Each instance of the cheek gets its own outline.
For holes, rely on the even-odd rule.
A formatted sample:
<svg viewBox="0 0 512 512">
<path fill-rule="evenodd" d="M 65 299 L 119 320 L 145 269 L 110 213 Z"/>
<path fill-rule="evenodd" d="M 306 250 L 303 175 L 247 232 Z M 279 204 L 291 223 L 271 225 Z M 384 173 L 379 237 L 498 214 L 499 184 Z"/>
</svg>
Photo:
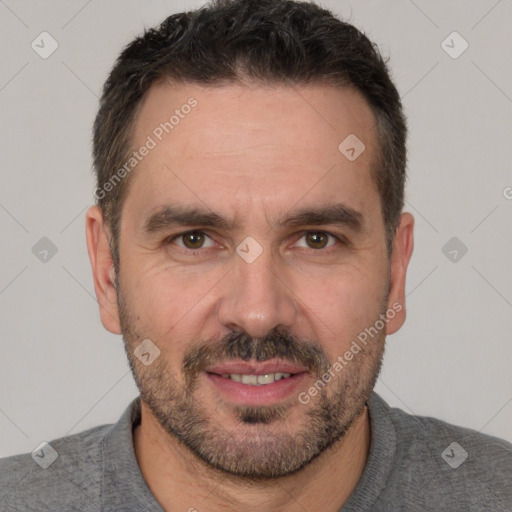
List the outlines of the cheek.
<svg viewBox="0 0 512 512">
<path fill-rule="evenodd" d="M 321 287 L 319 281 L 313 281 L 309 283 L 303 283 L 301 296 L 306 297 L 305 303 L 314 314 L 310 319 L 319 326 L 319 339 L 321 339 L 320 330 L 328 344 L 327 351 L 338 354 L 364 329 L 373 325 L 381 312 L 385 300 L 386 284 L 386 276 L 385 271 L 363 271 L 352 267 L 349 271 L 331 275 L 329 279 L 325 279 Z"/>
<path fill-rule="evenodd" d="M 170 339 L 175 340 L 170 348 L 179 350 L 181 345 L 185 346 L 187 342 L 194 333 L 189 331 L 184 332 L 185 326 L 190 329 L 191 320 L 198 329 L 204 323 L 199 320 L 209 314 L 206 309 L 209 303 L 208 297 L 220 278 L 210 272 L 202 275 L 192 275 L 185 269 L 177 270 L 173 268 L 157 266 L 139 271 L 130 284 L 131 311 L 136 317 L 138 326 L 148 337 L 165 342 Z"/>
</svg>

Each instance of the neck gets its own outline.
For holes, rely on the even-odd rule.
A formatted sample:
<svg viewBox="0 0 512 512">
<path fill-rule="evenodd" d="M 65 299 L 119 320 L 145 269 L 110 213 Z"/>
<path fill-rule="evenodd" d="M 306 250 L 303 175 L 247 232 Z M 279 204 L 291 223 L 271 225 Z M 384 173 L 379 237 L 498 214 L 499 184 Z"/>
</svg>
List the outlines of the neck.
<svg viewBox="0 0 512 512">
<path fill-rule="evenodd" d="M 298 472 L 289 476 L 258 482 L 239 479 L 207 465 L 163 429 L 142 401 L 141 403 L 141 424 L 134 430 L 134 449 L 143 477 L 158 502 L 166 512 L 178 510 L 209 512 L 224 510 L 228 512 L 242 510 L 253 512 L 263 509 L 284 512 L 302 512 L 306 510 L 321 510 L 325 512 L 337 512 L 345 503 L 359 482 L 367 460 L 370 447 L 371 433 L 367 407 L 353 423 L 344 437 Z"/>
</svg>

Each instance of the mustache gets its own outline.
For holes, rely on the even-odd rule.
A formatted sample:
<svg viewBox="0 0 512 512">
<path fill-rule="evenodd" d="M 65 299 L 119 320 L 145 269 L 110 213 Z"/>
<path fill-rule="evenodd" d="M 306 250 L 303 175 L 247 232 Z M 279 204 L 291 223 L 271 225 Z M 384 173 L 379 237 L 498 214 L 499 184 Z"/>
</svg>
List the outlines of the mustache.
<svg viewBox="0 0 512 512">
<path fill-rule="evenodd" d="M 279 327 L 277 327 L 262 338 L 254 338 L 241 331 L 232 331 L 222 338 L 196 344 L 185 355 L 182 368 L 188 385 L 192 385 L 197 376 L 208 366 L 220 362 L 225 362 L 231 360 L 255 361 L 260 362 L 276 358 L 282 359 L 304 367 L 308 371 L 315 375 L 321 375 L 329 370 L 330 364 L 329 359 L 319 344 L 313 341 L 303 339 Z"/>
</svg>

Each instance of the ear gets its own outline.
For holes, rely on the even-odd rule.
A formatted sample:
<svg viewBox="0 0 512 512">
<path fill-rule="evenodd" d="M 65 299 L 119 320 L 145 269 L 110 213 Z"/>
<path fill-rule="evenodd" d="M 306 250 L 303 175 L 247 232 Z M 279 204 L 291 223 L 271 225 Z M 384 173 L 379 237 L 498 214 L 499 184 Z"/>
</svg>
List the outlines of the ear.
<svg viewBox="0 0 512 512">
<path fill-rule="evenodd" d="M 386 334 L 392 334 L 400 329 L 405 321 L 406 316 L 405 295 L 405 285 L 407 268 L 413 251 L 414 241 L 413 237 L 414 217 L 409 213 L 403 213 L 400 218 L 400 222 L 393 241 L 393 245 L 390 268 L 390 289 L 388 303 L 388 310 L 393 310 L 397 314 L 387 323 Z"/>
<path fill-rule="evenodd" d="M 109 331 L 115 334 L 121 334 L 121 330 L 117 302 L 117 292 L 115 288 L 115 275 L 112 256 L 110 248 L 109 239 L 110 234 L 107 226 L 104 222 L 101 210 L 96 204 L 88 209 L 86 216 L 86 236 L 89 256 L 92 268 L 95 291 L 98 303 L 100 307 L 100 315 L 103 326 Z"/>
</svg>

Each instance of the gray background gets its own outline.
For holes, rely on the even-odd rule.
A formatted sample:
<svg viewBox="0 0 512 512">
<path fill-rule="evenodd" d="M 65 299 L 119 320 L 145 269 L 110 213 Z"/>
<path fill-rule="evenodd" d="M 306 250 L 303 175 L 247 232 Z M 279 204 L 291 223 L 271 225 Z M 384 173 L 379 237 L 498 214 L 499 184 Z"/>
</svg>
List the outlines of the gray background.
<svg viewBox="0 0 512 512">
<path fill-rule="evenodd" d="M 400 332 L 388 338 L 384 366 L 376 390 L 392 405 L 417 414 L 433 416 L 512 441 L 512 271 L 512 173 L 512 78 L 511 65 L 512 2 L 508 1 L 365 1 L 323 3 L 365 31 L 391 59 L 391 68 L 409 119 L 409 177 L 406 209 L 416 217 L 416 244 L 407 280 L 408 320 Z M 169 14 L 201 5 L 201 1 L 32 1 L 0 0 L 0 29 L 2 64 L 0 70 L 1 154 L 0 225 L 2 240 L 0 275 L 1 352 L 0 363 L 0 457 L 33 450 L 41 441 L 77 432 L 99 424 L 115 422 L 137 391 L 128 368 L 120 337 L 106 332 L 100 322 L 85 241 L 83 212 L 94 202 L 90 149 L 91 130 L 101 87 L 120 49 L 144 29 L 161 21 Z M 48 59 L 42 59 L 30 46 L 43 30 L 49 32 L 60 46 Z M 469 48 L 455 60 L 446 53 L 440 43 L 455 30 L 469 43 Z M 44 236 L 57 247 L 57 253 L 43 263 L 31 249 Z M 465 255 L 458 249 L 456 261 L 451 261 L 441 249 L 455 236 L 469 249 Z M 456 51 L 461 41 L 447 39 Z"/>
</svg>

